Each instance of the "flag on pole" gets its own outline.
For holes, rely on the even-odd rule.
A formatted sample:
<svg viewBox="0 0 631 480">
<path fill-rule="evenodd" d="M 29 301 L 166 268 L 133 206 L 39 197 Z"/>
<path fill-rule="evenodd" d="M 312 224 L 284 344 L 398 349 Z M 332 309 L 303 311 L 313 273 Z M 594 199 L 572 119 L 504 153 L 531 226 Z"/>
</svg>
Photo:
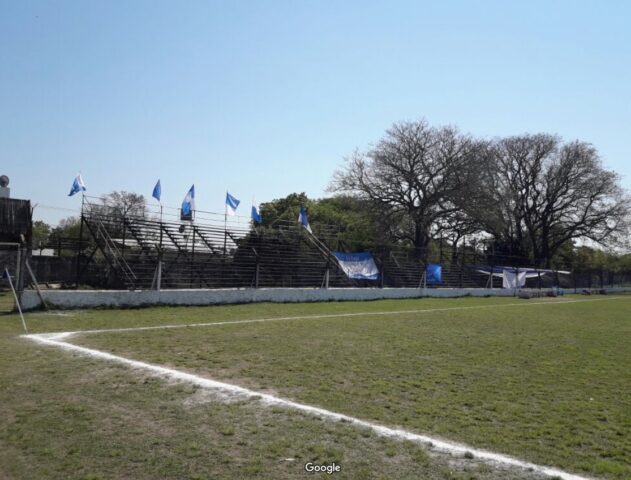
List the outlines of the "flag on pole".
<svg viewBox="0 0 631 480">
<path fill-rule="evenodd" d="M 3 270 L 2 277 L 4 279 L 9 279 L 10 277 L 7 269 L 6 268 Z"/>
<path fill-rule="evenodd" d="M 252 205 L 251 212 L 251 216 L 252 220 L 256 223 L 262 223 L 262 218 L 257 206 L 256 205 Z"/>
<path fill-rule="evenodd" d="M 305 207 L 301 206 L 299 215 L 298 219 L 299 223 L 301 223 L 309 233 L 313 233 L 312 232 L 307 216 L 307 213 Z"/>
<path fill-rule="evenodd" d="M 82 178 L 81 174 L 80 174 L 75 177 L 70 192 L 67 196 L 71 196 L 82 191 L 86 191 L 86 188 Z"/>
<path fill-rule="evenodd" d="M 230 215 L 236 215 L 236 210 L 239 204 L 240 204 L 240 200 L 237 199 L 228 192 L 226 192 L 226 198 L 225 202 L 226 206 L 226 213 Z"/>
<path fill-rule="evenodd" d="M 154 187 L 152 194 L 152 197 L 156 199 L 156 200 L 160 202 L 161 196 L 161 184 L 159 179 Z"/>
<path fill-rule="evenodd" d="M 194 185 L 192 185 L 185 197 L 182 203 L 181 210 L 181 220 L 192 220 L 193 212 L 195 208 L 195 194 Z"/>
</svg>

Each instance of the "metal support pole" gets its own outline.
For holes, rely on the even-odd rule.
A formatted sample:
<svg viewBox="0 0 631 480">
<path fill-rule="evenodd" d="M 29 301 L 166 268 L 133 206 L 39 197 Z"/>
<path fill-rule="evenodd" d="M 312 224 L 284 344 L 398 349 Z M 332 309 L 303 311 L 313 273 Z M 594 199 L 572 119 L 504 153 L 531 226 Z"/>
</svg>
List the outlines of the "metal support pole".
<svg viewBox="0 0 631 480">
<path fill-rule="evenodd" d="M 16 283 L 15 281 L 16 291 L 19 298 L 21 291 L 21 289 L 20 285 L 22 284 L 21 280 L 22 276 L 22 267 L 21 269 L 22 261 L 22 250 L 20 246 L 18 246 L 17 249 L 17 253 L 16 276 Z"/>
<path fill-rule="evenodd" d="M 22 321 L 23 328 L 25 333 L 28 334 L 28 330 L 26 324 L 23 314 L 18 296 L 10 275 L 9 271 L 5 268 L 4 273 L 9 282 L 9 284 L 13 293 L 17 308 Z"/>
<path fill-rule="evenodd" d="M 327 261 L 325 275 L 324 284 L 324 288 L 327 289 L 329 288 L 330 267 L 330 250 L 327 245 Z"/>
<path fill-rule="evenodd" d="M 465 250 L 466 244 L 464 241 L 464 237 L 463 240 L 463 244 L 461 260 L 459 275 L 459 288 L 463 288 L 463 275 L 464 271 L 465 255 Z"/>
<path fill-rule="evenodd" d="M 427 288 L 427 267 L 425 267 L 425 269 L 422 274 L 421 277 L 419 284 L 419 288 L 421 288 L 422 286 L 423 290 L 426 290 Z"/>
<path fill-rule="evenodd" d="M 36 290 L 37 293 L 45 309 L 48 309 L 48 306 L 42 294 L 35 276 L 29 263 L 27 259 L 25 263 L 27 269 L 29 273 Z"/>
<path fill-rule="evenodd" d="M 196 229 L 193 225 L 192 231 L 192 235 L 191 256 L 189 274 L 189 284 L 192 289 L 193 279 L 193 274 L 195 258 L 195 237 Z"/>
<path fill-rule="evenodd" d="M 79 238 L 77 250 L 76 267 L 76 288 L 79 289 L 81 270 L 81 256 L 82 246 L 83 226 L 85 219 L 83 215 L 83 204 L 82 207 L 82 211 L 80 223 Z"/>
<path fill-rule="evenodd" d="M 157 267 L 156 286 L 156 290 L 159 291 L 161 290 L 162 272 L 162 258 L 160 254 L 158 261 Z"/>
<path fill-rule="evenodd" d="M 225 206 L 224 223 L 224 242 L 223 249 L 224 257 L 227 253 L 227 205 Z M 226 190 L 226 196 L 228 192 Z"/>
<path fill-rule="evenodd" d="M 382 249 L 381 262 L 381 267 L 380 284 L 380 288 L 384 289 L 385 283 L 385 271 L 386 271 L 385 267 L 385 263 L 384 259 L 385 255 L 383 250 Z"/>
<path fill-rule="evenodd" d="M 161 273 L 160 271 L 161 269 L 161 262 L 159 257 L 154 272 L 151 285 L 151 289 L 158 291 L 160 290 L 159 277 Z"/>
<path fill-rule="evenodd" d="M 257 258 L 255 269 L 255 288 L 259 289 L 259 277 L 260 267 L 258 259 L 258 255 Z"/>
<path fill-rule="evenodd" d="M 124 259 L 125 252 L 126 242 L 126 233 L 127 221 L 124 213 L 123 219 L 122 240 L 121 255 Z"/>
</svg>

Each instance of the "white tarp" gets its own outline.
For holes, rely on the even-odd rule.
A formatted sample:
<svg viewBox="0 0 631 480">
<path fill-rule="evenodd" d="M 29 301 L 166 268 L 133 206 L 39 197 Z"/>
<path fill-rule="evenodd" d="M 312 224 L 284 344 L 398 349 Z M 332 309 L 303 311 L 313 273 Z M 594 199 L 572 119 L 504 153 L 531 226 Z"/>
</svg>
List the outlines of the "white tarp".
<svg viewBox="0 0 631 480">
<path fill-rule="evenodd" d="M 524 287 L 526 283 L 527 274 L 526 270 L 517 272 L 511 269 L 503 269 L 503 288 L 510 289 L 520 288 Z"/>
</svg>

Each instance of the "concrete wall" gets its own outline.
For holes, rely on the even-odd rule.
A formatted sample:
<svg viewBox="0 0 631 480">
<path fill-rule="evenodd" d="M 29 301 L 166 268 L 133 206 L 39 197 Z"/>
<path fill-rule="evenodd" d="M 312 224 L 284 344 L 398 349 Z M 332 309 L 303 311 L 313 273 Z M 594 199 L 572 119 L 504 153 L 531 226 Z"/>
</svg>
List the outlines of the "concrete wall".
<svg viewBox="0 0 631 480">
<path fill-rule="evenodd" d="M 189 290 L 135 291 L 91 290 L 43 290 L 42 294 L 48 304 L 52 307 L 61 309 L 103 307 L 133 307 L 155 305 L 203 305 L 260 302 L 306 302 L 352 300 L 366 300 L 429 297 L 488 296 L 512 296 L 513 291 L 496 289 L 443 289 L 367 288 L 342 288 L 338 289 L 302 288 L 271 288 L 267 289 L 219 289 L 207 290 L 193 289 Z M 23 292 L 22 305 L 23 310 L 30 310 L 38 308 L 41 302 L 35 291 L 28 290 Z"/>
<path fill-rule="evenodd" d="M 433 289 L 391 288 L 341 288 L 337 289 L 303 288 L 271 288 L 267 289 L 219 289 L 207 290 L 193 289 L 189 290 L 137 291 L 89 290 L 46 290 L 41 292 L 50 307 L 63 309 L 103 307 L 134 307 L 156 305 L 200 305 L 266 302 L 276 302 L 280 303 L 355 300 L 397 299 L 404 298 L 435 297 L 486 296 L 513 296 L 513 290 L 464 288 L 465 289 Z M 23 310 L 30 310 L 38 308 L 41 302 L 35 291 L 28 290 L 23 292 L 22 305 Z M 631 291 L 631 288 L 609 288 L 607 292 L 614 293 Z"/>
</svg>

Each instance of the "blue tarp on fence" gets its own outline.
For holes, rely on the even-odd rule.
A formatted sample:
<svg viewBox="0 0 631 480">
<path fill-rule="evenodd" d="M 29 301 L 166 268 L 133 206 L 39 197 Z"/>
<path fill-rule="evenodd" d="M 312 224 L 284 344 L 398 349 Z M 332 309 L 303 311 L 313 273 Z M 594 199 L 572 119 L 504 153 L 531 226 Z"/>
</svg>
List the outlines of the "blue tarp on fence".
<svg viewBox="0 0 631 480">
<path fill-rule="evenodd" d="M 438 285 L 442 283 L 442 266 L 438 264 L 428 264 L 426 268 L 426 285 Z"/>
</svg>

